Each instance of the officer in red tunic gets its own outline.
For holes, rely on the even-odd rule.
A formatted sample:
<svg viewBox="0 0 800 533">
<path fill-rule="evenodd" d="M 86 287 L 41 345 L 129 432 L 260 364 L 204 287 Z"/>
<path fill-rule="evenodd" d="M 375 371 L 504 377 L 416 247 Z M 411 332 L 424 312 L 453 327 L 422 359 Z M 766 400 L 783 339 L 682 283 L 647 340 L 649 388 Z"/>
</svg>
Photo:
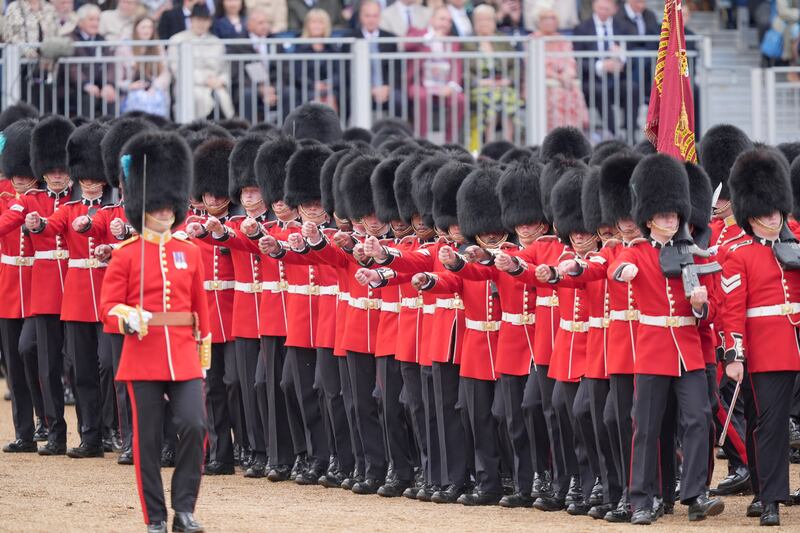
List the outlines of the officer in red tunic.
<svg viewBox="0 0 800 533">
<path fill-rule="evenodd" d="M 748 453 L 750 469 L 755 472 L 754 488 L 763 508 L 759 521 L 762 526 L 780 524 L 779 504 L 789 501 L 789 473 L 785 446 L 789 438 L 787 421 L 791 407 L 793 387 L 800 367 L 800 350 L 797 343 L 797 326 L 800 321 L 800 264 L 796 240 L 785 224 L 792 207 L 791 188 L 784 164 L 773 151 L 761 148 L 742 153 L 734 164 L 729 181 L 734 215 L 748 235 L 748 239 L 732 247 L 727 255 L 721 279 L 724 296 L 722 319 L 725 335 L 725 370 L 728 377 L 736 382 L 744 383 Z"/>
<path fill-rule="evenodd" d="M 64 419 L 64 393 L 62 379 L 64 369 L 63 352 L 63 325 L 60 318 L 62 297 L 69 253 L 62 237 L 31 234 L 31 241 L 35 251 L 32 278 L 37 283 L 37 290 L 31 292 L 31 311 L 36 328 L 39 374 L 48 429 L 48 443 L 39 450 L 40 455 L 64 455 L 66 451 L 66 423 Z M 51 116 L 38 123 L 30 134 L 30 142 L 7 134 L 4 156 L 18 158 L 30 150 L 31 167 L 35 176 L 46 183 L 45 188 L 29 190 L 12 204 L 0 219 L 0 235 L 6 235 L 22 226 L 28 213 L 36 212 L 41 216 L 50 216 L 61 206 L 72 199 L 73 192 L 67 169 L 66 143 L 69 136 L 75 128 L 68 119 L 58 116 Z"/>
<path fill-rule="evenodd" d="M 681 247 L 693 244 L 685 226 L 691 213 L 687 173 L 683 165 L 666 155 L 654 154 L 638 163 L 632 175 L 633 217 L 647 237 L 621 253 L 609 269 L 609 278 L 618 282 L 631 283 L 639 304 L 640 322 L 636 338 L 635 395 L 633 410 L 634 427 L 630 492 L 634 524 L 650 524 L 653 520 L 653 499 L 659 494 L 657 470 L 657 452 L 662 420 L 669 397 L 673 392 L 678 405 L 680 434 L 684 456 L 681 486 L 681 502 L 689 506 L 689 519 L 693 521 L 720 514 L 724 508 L 723 501 L 707 497 L 709 410 L 705 366 L 697 324 L 709 316 L 708 294 L 702 282 L 687 294 L 680 275 L 680 269 L 669 263 L 670 255 L 681 251 Z M 693 258 L 690 251 L 686 260 Z"/>
<path fill-rule="evenodd" d="M 200 532 L 204 529 L 193 517 L 201 476 L 206 435 L 202 376 L 210 361 L 211 339 L 207 302 L 203 285 L 205 278 L 200 248 L 173 235 L 171 229 L 181 223 L 186 213 L 192 170 L 191 154 L 184 140 L 176 133 L 142 133 L 129 141 L 123 149 L 122 162 L 126 193 L 126 214 L 139 235 L 125 242 L 114 251 L 104 281 L 101 302 L 102 317 L 126 335 L 117 380 L 127 382 L 132 406 L 134 434 L 133 453 L 144 519 L 150 533 L 166 532 L 167 511 L 160 472 L 160 458 L 165 412 L 164 396 L 168 397 L 179 437 L 171 490 L 171 501 L 175 514 L 171 531 Z"/>
<path fill-rule="evenodd" d="M 38 378 L 35 341 L 35 326 L 31 317 L 30 296 L 34 249 L 27 231 L 23 231 L 23 226 L 19 225 L 3 236 L 0 242 L 2 253 L 0 260 L 0 289 L 4 295 L 4 304 L 0 310 L 0 335 L 11 395 L 15 440 L 4 446 L 4 452 L 36 452 L 37 430 L 34 425 L 34 412 L 39 416 L 45 415 Z M 4 149 L 0 152 L 0 170 L 7 177 L 4 181 L 13 185 L 13 193 L 0 192 L 0 216 L 9 210 L 21 195 L 37 187 L 37 182 L 30 167 L 29 151 L 18 147 L 29 147 L 31 132 L 35 123 L 31 120 L 22 120 L 6 127 L 0 137 Z M 46 431 L 42 425 L 44 440 L 46 440 Z"/>
<path fill-rule="evenodd" d="M 95 214 L 108 194 L 104 194 L 106 184 L 100 154 L 95 148 L 106 133 L 106 127 L 97 123 L 88 123 L 75 130 L 70 136 L 67 145 L 69 173 L 71 178 L 80 184 L 81 199 L 66 203 L 49 217 L 42 217 L 36 212 L 30 212 L 26 217 L 26 227 L 33 234 L 63 238 L 70 256 L 64 284 L 64 296 L 61 309 L 61 318 L 65 323 L 66 352 L 74 368 L 74 387 L 81 420 L 81 444 L 67 451 L 71 458 L 102 457 L 105 423 L 110 430 L 114 423 L 113 378 L 109 379 L 113 372 L 110 341 L 102 332 L 100 308 L 100 296 L 106 264 L 94 258 L 94 250 L 98 242 L 91 237 L 85 238 L 75 228 L 73 221 L 80 216 Z M 109 422 L 101 416 L 109 406 L 111 414 Z"/>
</svg>

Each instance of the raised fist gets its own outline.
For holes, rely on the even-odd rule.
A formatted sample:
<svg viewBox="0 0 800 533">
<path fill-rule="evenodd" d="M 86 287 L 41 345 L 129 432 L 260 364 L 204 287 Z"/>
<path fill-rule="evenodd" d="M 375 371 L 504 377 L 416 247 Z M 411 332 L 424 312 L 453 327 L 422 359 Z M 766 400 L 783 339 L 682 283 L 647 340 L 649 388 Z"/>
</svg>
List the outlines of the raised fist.
<svg viewBox="0 0 800 533">
<path fill-rule="evenodd" d="M 301 235 L 312 242 L 317 243 L 320 239 L 320 233 L 318 227 L 315 223 L 310 221 L 303 222 L 301 229 Z"/>
<path fill-rule="evenodd" d="M 499 270 L 505 272 L 509 272 L 513 271 L 517 269 L 517 264 L 512 256 L 502 252 L 495 255 L 495 267 Z"/>
<path fill-rule="evenodd" d="M 369 236 L 364 243 L 364 251 L 367 256 L 380 260 L 384 260 L 386 257 L 386 253 L 383 247 L 378 239 L 374 236 Z"/>
<path fill-rule="evenodd" d="M 37 230 L 41 225 L 41 218 L 38 213 L 34 211 L 27 214 L 25 218 L 25 225 L 28 230 Z"/>
<path fill-rule="evenodd" d="M 72 225 L 73 230 L 80 233 L 85 230 L 90 225 L 91 219 L 86 215 L 82 215 L 77 217 L 73 220 Z"/>
<path fill-rule="evenodd" d="M 638 272 L 638 267 L 631 264 L 629 264 L 624 267 L 620 273 L 619 277 L 621 281 L 625 282 L 629 282 L 633 280 L 637 276 Z"/>
<path fill-rule="evenodd" d="M 366 285 L 369 283 L 376 283 L 381 280 L 380 275 L 376 271 L 369 269 L 365 268 L 361 268 L 356 272 L 355 277 L 356 281 L 361 285 Z"/>
<path fill-rule="evenodd" d="M 288 236 L 288 242 L 291 248 L 295 250 L 302 250 L 306 247 L 304 237 L 299 233 L 293 233 Z"/>
<path fill-rule="evenodd" d="M 428 275 L 425 273 L 416 273 L 412 278 L 411 283 L 414 288 L 420 291 L 424 285 L 425 286 L 428 282 Z"/>
<path fill-rule="evenodd" d="M 224 228 L 221 222 L 216 217 L 210 216 L 207 220 L 205 225 L 207 230 L 208 231 L 215 235 L 220 235 L 224 233 Z"/>
<path fill-rule="evenodd" d="M 352 244 L 352 238 L 350 234 L 351 233 L 339 231 L 333 235 L 333 241 L 336 246 L 340 248 L 345 248 Z"/>
<path fill-rule="evenodd" d="M 443 246 L 439 251 L 439 260 L 443 265 L 448 266 L 454 266 L 457 262 L 457 254 L 453 249 L 448 246 Z"/>
<path fill-rule="evenodd" d="M 258 242 L 259 249 L 262 253 L 267 255 L 271 254 L 275 254 L 280 251 L 280 247 L 278 243 L 276 238 L 270 235 L 265 236 L 260 238 Z"/>
<path fill-rule="evenodd" d="M 549 266 L 543 264 L 536 267 L 535 272 L 536 279 L 540 282 L 543 283 L 550 281 L 551 275 L 551 270 Z"/>
<path fill-rule="evenodd" d="M 118 239 L 122 239 L 125 235 L 126 231 L 126 224 L 120 218 L 116 218 L 111 221 L 109 228 L 113 236 Z"/>
<path fill-rule="evenodd" d="M 253 236 L 257 234 L 259 229 L 259 223 L 255 219 L 251 217 L 247 217 L 242 223 L 240 227 L 243 233 L 248 236 Z"/>
<path fill-rule="evenodd" d="M 578 263 L 573 259 L 563 261 L 556 267 L 559 274 L 563 275 L 567 275 L 578 270 Z"/>
<path fill-rule="evenodd" d="M 465 251 L 465 257 L 466 261 L 473 263 L 489 259 L 489 254 L 485 250 L 480 247 L 476 245 L 472 245 L 467 247 Z"/>
<path fill-rule="evenodd" d="M 111 257 L 113 248 L 109 245 L 104 244 L 97 246 L 94 250 L 94 255 L 99 261 L 103 262 L 107 262 Z"/>
<path fill-rule="evenodd" d="M 202 225 L 198 222 L 192 222 L 186 225 L 186 232 L 188 236 L 192 238 L 196 238 L 203 234 L 205 231 Z M 119 220 L 118 218 L 114 221 Z"/>
<path fill-rule="evenodd" d="M 364 253 L 364 247 L 362 243 L 359 243 L 354 246 L 353 251 L 353 257 L 359 262 L 364 262 L 370 258 Z"/>
</svg>

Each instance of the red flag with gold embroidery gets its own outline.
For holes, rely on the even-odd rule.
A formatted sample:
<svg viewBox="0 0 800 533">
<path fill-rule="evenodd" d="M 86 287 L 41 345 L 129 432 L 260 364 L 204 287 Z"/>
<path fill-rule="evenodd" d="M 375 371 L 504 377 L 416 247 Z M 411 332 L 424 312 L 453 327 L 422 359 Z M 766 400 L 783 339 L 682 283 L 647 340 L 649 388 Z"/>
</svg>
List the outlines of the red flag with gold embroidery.
<svg viewBox="0 0 800 533">
<path fill-rule="evenodd" d="M 645 135 L 654 145 L 658 152 L 665 153 L 682 160 L 696 162 L 694 124 L 694 107 L 691 82 L 690 82 L 683 20 L 680 0 L 665 0 L 665 6 L 654 78 L 645 131 Z"/>
</svg>

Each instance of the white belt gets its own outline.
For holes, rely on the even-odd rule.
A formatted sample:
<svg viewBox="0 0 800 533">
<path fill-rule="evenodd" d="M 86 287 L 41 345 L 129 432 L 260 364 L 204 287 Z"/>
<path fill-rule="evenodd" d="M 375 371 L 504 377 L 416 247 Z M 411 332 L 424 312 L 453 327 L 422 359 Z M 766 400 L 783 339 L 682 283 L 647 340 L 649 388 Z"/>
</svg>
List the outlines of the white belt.
<svg viewBox="0 0 800 533">
<path fill-rule="evenodd" d="M 630 322 L 639 320 L 639 315 L 638 310 L 633 309 L 629 310 L 613 310 L 609 312 L 609 318 L 613 321 L 628 321 Z"/>
<path fill-rule="evenodd" d="M 288 285 L 288 294 L 311 295 L 315 296 L 324 295 L 334 295 L 338 294 L 338 285 L 330 286 L 308 285 Z"/>
<path fill-rule="evenodd" d="M 609 327 L 611 319 L 610 318 L 596 317 L 589 317 L 588 324 L 590 329 L 591 328 L 604 329 Z"/>
<path fill-rule="evenodd" d="M 435 313 L 436 305 L 434 304 L 424 304 L 422 310 L 423 308 L 423 314 L 429 315 L 433 315 Z"/>
<path fill-rule="evenodd" d="M 32 266 L 34 263 L 34 257 L 27 256 L 14 256 L 2 255 L 0 258 L 0 263 L 13 266 Z"/>
<path fill-rule="evenodd" d="M 640 324 L 651 326 L 663 327 L 667 327 L 671 328 L 678 327 L 694 326 L 698 323 L 695 317 L 677 316 L 651 316 L 640 314 L 639 319 Z"/>
<path fill-rule="evenodd" d="M 401 306 L 406 308 L 413 309 L 419 309 L 423 308 L 423 301 L 422 297 L 412 298 L 405 297 L 401 299 Z"/>
<path fill-rule="evenodd" d="M 498 331 L 500 327 L 500 321 L 479 321 L 467 319 L 466 318 L 465 323 L 467 329 L 484 332 L 491 332 Z"/>
<path fill-rule="evenodd" d="M 756 307 L 747 309 L 746 314 L 747 318 L 765 317 L 774 316 L 787 316 L 785 315 L 800 313 L 800 303 L 787 303 L 778 305 Z"/>
<path fill-rule="evenodd" d="M 528 313 L 520 314 L 515 314 L 504 312 L 502 314 L 502 321 L 516 326 L 531 325 L 535 324 L 535 314 Z"/>
<path fill-rule="evenodd" d="M 68 267 L 71 268 L 82 269 L 101 268 L 105 268 L 108 266 L 106 262 L 102 262 L 95 258 L 89 258 L 85 259 L 68 259 Z"/>
<path fill-rule="evenodd" d="M 464 309 L 463 299 L 458 298 L 450 298 L 446 299 L 437 299 L 435 304 L 437 308 L 450 309 Z"/>
<path fill-rule="evenodd" d="M 348 304 L 352 307 L 363 310 L 380 310 L 381 308 L 382 300 L 380 299 L 361 297 L 350 297 Z"/>
<path fill-rule="evenodd" d="M 280 292 L 286 288 L 285 282 L 277 282 L 273 281 L 267 282 L 263 282 L 245 283 L 236 281 L 234 284 L 234 290 L 247 293 L 260 293 L 266 291 L 276 293 Z"/>
<path fill-rule="evenodd" d="M 380 308 L 381 312 L 388 312 L 397 314 L 400 313 L 401 305 L 399 302 L 382 302 Z"/>
<path fill-rule="evenodd" d="M 347 292 L 339 292 L 338 297 L 338 301 L 349 302 L 350 300 L 350 294 Z"/>
<path fill-rule="evenodd" d="M 235 282 L 231 280 L 208 280 L 203 283 L 205 291 L 219 291 L 232 289 L 236 288 Z"/>
<path fill-rule="evenodd" d="M 583 333 L 588 332 L 589 326 L 588 322 L 576 321 L 570 321 L 562 319 L 560 321 L 560 329 L 571 332 L 578 332 Z"/>
<path fill-rule="evenodd" d="M 557 295 L 547 297 L 537 296 L 536 301 L 536 305 L 546 307 L 558 307 L 559 303 L 559 300 Z"/>
<path fill-rule="evenodd" d="M 69 254 L 68 250 L 49 250 L 47 251 L 36 251 L 34 255 L 35 259 L 58 260 L 65 260 L 69 258 Z"/>
</svg>

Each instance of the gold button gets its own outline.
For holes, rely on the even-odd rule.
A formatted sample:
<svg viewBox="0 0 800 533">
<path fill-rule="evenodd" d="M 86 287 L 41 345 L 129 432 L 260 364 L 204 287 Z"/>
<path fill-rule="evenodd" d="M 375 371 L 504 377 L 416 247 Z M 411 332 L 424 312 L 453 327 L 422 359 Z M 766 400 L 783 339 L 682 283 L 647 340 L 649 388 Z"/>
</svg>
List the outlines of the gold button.
<svg viewBox="0 0 800 533">
<path fill-rule="evenodd" d="M 171 286 L 171 282 L 170 280 L 166 280 L 165 284 L 166 284 L 167 287 Z"/>
<path fill-rule="evenodd" d="M 166 305 L 166 309 L 169 310 L 171 309 L 171 304 L 167 303 Z"/>
</svg>

